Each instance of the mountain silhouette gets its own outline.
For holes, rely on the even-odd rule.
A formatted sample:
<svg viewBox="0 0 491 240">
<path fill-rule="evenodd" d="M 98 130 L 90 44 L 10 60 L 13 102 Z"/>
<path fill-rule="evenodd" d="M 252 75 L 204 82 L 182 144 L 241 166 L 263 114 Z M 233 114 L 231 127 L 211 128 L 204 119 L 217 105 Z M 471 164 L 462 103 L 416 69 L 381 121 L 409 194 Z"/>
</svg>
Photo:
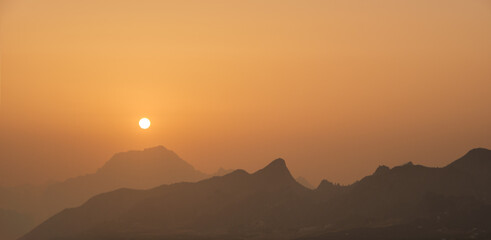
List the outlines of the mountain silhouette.
<svg viewBox="0 0 491 240">
<path fill-rule="evenodd" d="M 68 209 L 53 217 L 27 235 L 22 239 L 77 239 L 82 235 L 87 239 L 95 239 L 103 237 L 124 237 L 145 238 L 147 233 L 160 235 L 171 238 L 183 235 L 189 235 L 196 239 L 204 235 L 221 236 L 225 238 L 241 234 L 247 232 L 253 234 L 252 230 L 262 232 L 266 229 L 276 229 L 276 231 L 284 231 L 298 221 L 297 216 L 301 214 L 300 209 L 291 208 L 291 206 L 300 207 L 308 201 L 303 200 L 310 191 L 295 181 L 288 170 L 284 160 L 277 159 L 264 168 L 252 174 L 239 169 L 223 177 L 215 177 L 196 183 L 180 183 L 172 185 L 164 185 L 147 191 L 123 189 L 99 195 L 93 198 L 79 208 Z"/>
<path fill-rule="evenodd" d="M 385 166 L 381 166 L 372 174 L 349 186 L 341 187 L 323 181 L 316 191 L 326 193 L 320 196 L 327 200 L 322 208 L 326 210 L 322 222 L 330 222 L 330 227 L 317 237 L 307 237 L 303 239 L 399 239 L 404 236 L 408 239 L 440 239 L 454 236 L 457 232 L 464 235 L 469 231 L 485 231 L 478 235 L 472 237 L 484 239 L 491 234 L 491 215 L 482 214 L 491 211 L 491 191 L 489 177 L 491 173 L 491 151 L 486 149 L 473 149 L 461 158 L 442 168 L 433 168 L 415 165 L 411 162 L 391 169 Z M 341 232 L 335 231 L 339 229 L 354 229 Z"/>
<path fill-rule="evenodd" d="M 329 198 L 335 196 L 339 196 L 342 192 L 348 190 L 346 189 L 350 189 L 348 187 L 342 186 L 338 184 L 334 184 L 324 179 L 325 180 L 322 180 L 318 187 L 315 190 L 317 193 L 321 195 L 325 198 Z"/>
<path fill-rule="evenodd" d="M 416 239 L 438 239 L 452 237 L 487 239 L 491 236 L 491 190 L 488 182 L 482 182 L 490 176 L 491 151 L 484 149 L 475 149 L 456 161 L 443 168 L 430 168 L 410 163 L 392 168 L 381 166 L 372 174 L 351 185 L 341 186 L 323 180 L 317 189 L 311 190 L 298 183 L 291 175 L 283 159 L 277 159 L 259 171 L 250 174 L 243 170 L 238 170 L 223 176 L 217 176 L 195 183 L 180 183 L 160 186 L 149 190 L 138 190 L 122 189 L 95 196 L 80 207 L 64 210 L 46 221 L 24 236 L 20 240 L 79 239 Z"/>
<path fill-rule="evenodd" d="M 196 170 L 189 164 L 183 160 L 173 152 L 161 146 L 150 148 L 141 151 L 132 151 L 116 154 L 99 169 L 95 173 L 70 179 L 58 184 L 53 184 L 47 187 L 44 194 L 50 197 L 51 206 L 58 209 L 60 204 L 71 206 L 77 206 L 96 194 L 102 193 L 124 187 L 139 189 L 144 189 L 158 186 L 162 184 L 167 184 L 185 181 L 196 181 L 205 178 L 207 175 Z M 61 203 L 52 202 L 53 199 L 59 199 Z"/>
<path fill-rule="evenodd" d="M 196 170 L 189 164 L 183 160 L 173 152 L 161 146 L 145 149 L 142 151 L 132 151 L 116 154 L 99 169 L 94 173 L 69 179 L 65 181 L 37 187 L 26 187 L 0 190 L 0 207 L 26 213 L 30 215 L 34 223 L 40 223 L 56 213 L 66 208 L 75 207 L 80 205 L 95 195 L 125 187 L 137 189 L 147 189 L 166 184 L 181 182 L 185 181 L 190 182 L 196 181 L 206 178 L 206 174 Z M 25 227 L 29 230 L 29 226 Z"/>
</svg>

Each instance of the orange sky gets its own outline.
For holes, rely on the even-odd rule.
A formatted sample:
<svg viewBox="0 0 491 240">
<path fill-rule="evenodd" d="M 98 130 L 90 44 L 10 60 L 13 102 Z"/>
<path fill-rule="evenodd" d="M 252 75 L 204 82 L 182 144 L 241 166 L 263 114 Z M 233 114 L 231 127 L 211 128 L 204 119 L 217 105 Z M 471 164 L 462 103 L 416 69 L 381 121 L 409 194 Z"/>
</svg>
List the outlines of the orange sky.
<svg viewBox="0 0 491 240">
<path fill-rule="evenodd" d="M 342 183 L 350 183 L 372 172 L 381 164 L 392 166 L 410 161 L 431 166 L 443 166 L 474 147 L 491 147 L 491 1 L 431 0 L 396 1 L 392 0 L 324 1 L 258 1 L 62 0 L 2 0 L 1 15 L 0 186 L 44 182 L 50 179 L 58 180 L 95 171 L 115 152 L 161 145 L 173 150 L 201 171 L 213 172 L 220 167 L 256 170 L 279 156 L 285 158 L 294 175 L 301 175 L 316 183 L 323 178 Z M 140 117 L 149 117 L 153 126 L 145 132 L 137 127 Z"/>
</svg>

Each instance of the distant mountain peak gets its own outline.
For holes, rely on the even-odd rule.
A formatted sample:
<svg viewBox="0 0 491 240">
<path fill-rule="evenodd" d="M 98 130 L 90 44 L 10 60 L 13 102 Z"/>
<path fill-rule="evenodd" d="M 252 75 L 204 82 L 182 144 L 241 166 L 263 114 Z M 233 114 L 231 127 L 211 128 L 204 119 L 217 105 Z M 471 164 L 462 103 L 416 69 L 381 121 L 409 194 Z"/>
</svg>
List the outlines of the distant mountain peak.
<svg viewBox="0 0 491 240">
<path fill-rule="evenodd" d="M 468 168 L 475 168 L 477 169 L 485 167 L 491 167 L 491 150 L 484 148 L 476 148 L 469 151 L 463 156 L 457 160 L 448 165 L 447 167 Z"/>
<path fill-rule="evenodd" d="M 475 148 L 473 149 L 472 149 L 463 156 L 466 157 L 477 157 L 485 155 L 491 155 L 491 150 L 484 148 Z"/>
<path fill-rule="evenodd" d="M 251 175 L 244 170 L 242 169 L 238 169 L 236 170 L 235 170 L 225 175 L 221 176 L 215 176 L 217 177 L 221 177 L 231 179 L 229 178 L 233 178 L 245 176 L 247 176 Z"/>
<path fill-rule="evenodd" d="M 161 145 L 156 145 L 158 146 L 146 148 L 142 151 L 167 151 L 165 152 L 169 151 L 170 151 L 170 150 Z"/>
<path fill-rule="evenodd" d="M 204 177 L 204 174 L 194 169 L 194 167 L 182 159 L 174 152 L 160 145 L 150 148 L 146 148 L 143 150 L 134 150 L 125 152 L 117 153 L 98 170 L 96 174 L 108 176 L 112 176 L 113 178 L 130 179 L 161 179 L 163 183 L 171 183 L 170 179 L 178 179 L 179 173 L 183 173 L 185 172 L 193 176 L 191 179 L 198 179 Z M 167 177 L 170 181 L 164 181 Z M 181 179 L 185 181 L 189 179 Z M 130 186 L 134 186 L 132 182 Z M 169 172 L 170 169 L 174 169 L 173 170 Z"/>
<path fill-rule="evenodd" d="M 270 172 L 289 172 L 288 167 L 287 169 L 286 163 L 283 158 L 279 158 L 275 160 L 262 169 L 256 172 L 258 174 L 260 174 Z"/>
<path fill-rule="evenodd" d="M 254 173 L 255 176 L 261 176 L 266 177 L 270 179 L 286 179 L 295 181 L 289 170 L 286 165 L 286 163 L 282 158 L 278 158 L 272 162 L 262 169 Z"/>
<path fill-rule="evenodd" d="M 330 187 L 335 185 L 331 182 L 325 179 L 323 179 L 320 183 L 318 187 L 319 188 Z"/>
<path fill-rule="evenodd" d="M 390 168 L 384 165 L 380 165 L 382 166 L 379 166 L 376 170 L 373 175 L 379 175 L 384 174 L 390 171 Z"/>
<path fill-rule="evenodd" d="M 344 187 L 338 184 L 335 184 L 325 179 L 323 179 L 316 189 L 315 190 L 315 191 L 327 194 L 332 194 L 339 193 Z"/>
<path fill-rule="evenodd" d="M 142 150 L 131 150 L 129 151 L 116 153 L 110 160 L 106 162 L 106 166 L 108 164 L 112 164 L 113 162 L 117 162 L 122 160 L 125 159 L 129 160 L 130 159 L 136 160 L 140 159 L 141 160 L 151 158 L 155 159 L 156 158 L 165 158 L 180 159 L 180 158 L 177 154 L 163 146 L 159 145 L 154 147 L 146 148 Z"/>
<path fill-rule="evenodd" d="M 158 158 L 165 158 L 169 159 L 169 158 L 181 160 L 179 156 L 173 152 L 174 151 L 169 150 L 163 146 L 159 145 L 159 146 L 148 148 L 143 149 L 145 150 L 133 150 L 125 152 L 116 153 L 106 164 L 110 164 L 114 162 L 125 160 L 126 161 L 130 161 L 143 160 L 151 158 L 153 159 Z"/>
<path fill-rule="evenodd" d="M 279 159 L 276 159 L 266 166 L 265 168 L 272 167 L 276 167 L 287 169 L 285 160 L 281 158 L 277 158 Z"/>
</svg>

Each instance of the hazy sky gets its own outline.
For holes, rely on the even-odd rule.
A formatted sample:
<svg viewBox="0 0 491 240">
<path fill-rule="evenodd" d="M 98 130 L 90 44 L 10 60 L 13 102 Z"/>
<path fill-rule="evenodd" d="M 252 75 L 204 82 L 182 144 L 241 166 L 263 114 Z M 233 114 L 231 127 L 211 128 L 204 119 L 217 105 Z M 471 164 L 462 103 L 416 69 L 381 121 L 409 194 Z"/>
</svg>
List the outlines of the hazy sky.
<svg viewBox="0 0 491 240">
<path fill-rule="evenodd" d="M 283 157 L 295 176 L 301 175 L 316 183 L 323 178 L 336 182 L 350 183 L 374 171 L 379 164 L 394 166 L 408 161 L 431 166 L 443 166 L 475 147 L 491 147 L 491 0 L 410 0 L 267 1 L 107 0 L 3 0 L 1 8 L 1 31 L 0 186 L 58 180 L 95 171 L 116 152 L 161 145 L 173 150 L 199 170 L 213 173 L 218 167 L 256 170 L 278 157 Z M 139 130 L 138 119 L 148 117 L 153 123 L 149 130 Z"/>
</svg>

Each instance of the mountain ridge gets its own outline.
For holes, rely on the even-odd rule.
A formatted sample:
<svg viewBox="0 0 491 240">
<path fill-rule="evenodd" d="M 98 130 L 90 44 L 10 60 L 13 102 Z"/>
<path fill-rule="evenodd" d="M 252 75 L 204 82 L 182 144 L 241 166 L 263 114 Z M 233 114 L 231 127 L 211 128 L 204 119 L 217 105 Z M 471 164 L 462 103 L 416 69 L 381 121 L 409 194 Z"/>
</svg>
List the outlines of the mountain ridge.
<svg viewBox="0 0 491 240">
<path fill-rule="evenodd" d="M 27 214 L 34 220 L 26 222 L 24 228 L 28 230 L 33 227 L 32 223 L 39 224 L 56 213 L 66 208 L 76 207 L 85 202 L 95 195 L 120 188 L 124 188 L 147 189 L 162 185 L 184 181 L 198 181 L 209 176 L 197 170 L 172 151 L 162 146 L 158 146 L 141 150 L 134 150 L 115 154 L 96 171 L 93 173 L 71 178 L 61 182 L 57 182 L 43 186 L 35 187 L 13 188 L 10 190 L 0 191 L 0 208 L 10 209 Z"/>
<path fill-rule="evenodd" d="M 223 176 L 217 176 L 194 183 L 180 183 L 160 186 L 149 190 L 138 190 L 122 189 L 96 196 L 80 207 L 65 210 L 42 224 L 26 235 L 20 240 L 83 239 L 120 238 L 154 239 L 158 238 L 183 239 L 217 238 L 226 239 L 293 239 L 298 238 L 313 239 L 326 233 L 350 229 L 377 228 L 388 226 L 411 228 L 414 221 L 420 221 L 427 234 L 438 236 L 447 236 L 438 227 L 455 228 L 455 224 L 466 231 L 470 231 L 465 219 L 472 218 L 481 219 L 480 231 L 491 234 L 491 217 L 478 215 L 480 206 L 486 209 L 491 205 L 491 192 L 482 181 L 485 175 L 472 178 L 463 169 L 452 167 L 432 168 L 419 165 L 407 164 L 389 169 L 385 167 L 349 186 L 339 186 L 324 180 L 315 191 L 306 188 L 294 180 L 283 159 L 277 159 L 253 174 L 240 169 Z M 475 158 L 463 158 L 463 162 L 471 161 L 488 164 L 491 160 L 486 149 L 485 154 L 478 154 L 479 160 L 467 160 Z M 457 209 L 469 209 L 466 213 Z"/>
</svg>

